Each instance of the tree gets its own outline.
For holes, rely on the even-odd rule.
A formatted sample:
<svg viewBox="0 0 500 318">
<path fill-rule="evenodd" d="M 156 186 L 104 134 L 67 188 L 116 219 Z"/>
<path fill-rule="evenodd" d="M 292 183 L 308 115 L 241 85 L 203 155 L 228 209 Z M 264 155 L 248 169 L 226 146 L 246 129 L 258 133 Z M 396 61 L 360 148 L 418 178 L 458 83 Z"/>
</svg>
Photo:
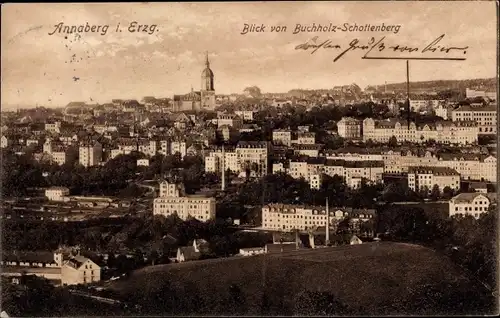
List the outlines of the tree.
<svg viewBox="0 0 500 318">
<path fill-rule="evenodd" d="M 388 143 L 389 147 L 396 147 L 398 146 L 398 142 L 396 137 L 395 136 L 391 136 L 393 137 L 390 137 Z"/>
<path fill-rule="evenodd" d="M 436 183 L 432 188 L 430 196 L 433 201 L 437 201 L 440 198 L 441 194 L 439 186 Z"/>
<path fill-rule="evenodd" d="M 351 233 L 352 222 L 350 217 L 347 217 L 340 221 L 337 227 L 337 234 L 346 234 Z"/>
<path fill-rule="evenodd" d="M 420 187 L 418 194 L 421 199 L 425 199 L 428 198 L 430 189 L 429 191 L 428 185 L 427 187 L 426 185 L 422 187 Z"/>
</svg>

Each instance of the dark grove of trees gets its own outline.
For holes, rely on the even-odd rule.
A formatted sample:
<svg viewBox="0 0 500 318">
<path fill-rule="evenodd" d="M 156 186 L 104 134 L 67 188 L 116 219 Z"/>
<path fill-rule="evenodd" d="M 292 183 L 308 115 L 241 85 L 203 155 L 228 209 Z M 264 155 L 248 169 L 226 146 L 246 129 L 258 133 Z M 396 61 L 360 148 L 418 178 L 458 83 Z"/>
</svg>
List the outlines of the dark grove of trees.
<svg viewBox="0 0 500 318">
<path fill-rule="evenodd" d="M 238 186 L 237 191 L 224 195 L 217 203 L 217 215 L 221 218 L 241 218 L 243 222 L 256 224 L 260 224 L 260 207 L 265 204 L 274 203 L 311 205 L 324 206 L 328 197 L 330 207 L 374 208 L 376 202 L 376 198 L 383 189 L 381 185 L 369 185 L 363 182 L 361 188 L 355 190 L 347 188 L 341 176 L 324 176 L 320 190 L 311 189 L 309 183 L 303 179 L 296 179 L 286 174 L 280 173 L 278 174 L 271 174 L 257 180 L 250 180 Z"/>
<path fill-rule="evenodd" d="M 207 240 L 211 248 L 211 254 L 205 256 L 210 257 L 228 256 L 238 253 L 240 248 L 262 246 L 270 240 L 267 236 L 257 233 L 237 232 L 226 222 L 213 220 L 208 222 L 201 222 L 195 219 L 182 220 L 175 216 L 166 217 L 161 216 L 134 218 L 130 217 L 119 219 L 97 220 L 82 222 L 44 222 L 40 221 L 22 222 L 11 220 L 6 220 L 3 225 L 2 234 L 3 251 L 22 250 L 56 250 L 60 245 L 73 246 L 79 245 L 82 249 L 105 253 L 122 253 L 143 255 L 156 264 L 168 262 L 168 257 L 174 255 L 178 247 L 190 245 L 194 239 L 201 238 Z"/>
<path fill-rule="evenodd" d="M 486 213 L 482 214 L 477 220 L 471 216 L 461 217 L 455 216 L 450 218 L 434 209 L 426 211 L 420 207 L 387 205 L 379 209 L 377 229 L 379 233 L 386 233 L 385 238 L 391 240 L 413 242 L 426 245 L 436 249 L 448 255 L 457 263 L 468 270 L 472 276 L 487 284 L 492 290 L 496 285 L 496 272 L 498 243 L 497 238 L 497 228 L 498 212 L 494 206 Z"/>
<path fill-rule="evenodd" d="M 67 288 L 59 287 L 55 287 L 49 280 L 32 275 L 19 277 L 20 284 L 11 284 L 11 277 L 6 277 L 2 276 L 0 304 L 0 308 L 4 311 L 11 317 L 61 317 L 66 316 L 70 313 L 76 316 L 102 316 L 115 315 L 124 316 L 130 314 L 126 309 L 120 306 L 112 305 L 106 305 L 90 299 L 73 295 L 69 292 Z"/>
<path fill-rule="evenodd" d="M 177 177 L 184 182 L 187 193 L 193 193 L 199 190 L 208 182 L 205 177 L 203 162 L 201 158 L 196 156 L 187 156 L 182 160 L 179 154 L 169 156 L 157 155 L 150 160 L 150 166 L 146 167 L 137 166 L 137 160 L 144 156 L 140 153 L 135 152 L 128 155 L 120 155 L 108 161 L 105 165 L 85 168 L 77 163 L 67 163 L 61 166 L 44 162 L 38 162 L 26 155 L 18 156 L 10 152 L 2 151 L 2 197 L 16 197 L 26 195 L 27 189 L 54 186 L 64 186 L 69 188 L 72 194 L 93 195 L 101 195 L 138 196 L 142 194 L 143 190 L 133 186 L 133 181 L 149 180 L 170 174 Z"/>
</svg>

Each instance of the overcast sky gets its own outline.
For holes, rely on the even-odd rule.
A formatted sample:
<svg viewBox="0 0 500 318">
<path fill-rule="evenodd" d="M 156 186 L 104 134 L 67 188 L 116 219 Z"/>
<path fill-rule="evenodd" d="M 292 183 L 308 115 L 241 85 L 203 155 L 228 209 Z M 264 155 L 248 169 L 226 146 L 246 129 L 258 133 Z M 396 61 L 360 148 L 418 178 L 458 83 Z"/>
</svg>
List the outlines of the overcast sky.
<svg viewBox="0 0 500 318">
<path fill-rule="evenodd" d="M 36 104 L 50 106 L 62 106 L 71 101 L 106 102 L 113 98 L 129 98 L 140 99 L 144 96 L 169 97 L 200 88 L 200 74 L 204 67 L 204 52 L 208 51 L 215 78 L 216 93 L 241 93 L 246 86 L 257 85 L 264 92 L 284 92 L 296 88 L 330 88 L 336 85 L 355 83 L 361 86 L 405 81 L 405 62 L 390 60 L 362 60 L 362 52 L 350 52 L 334 64 L 333 59 L 341 51 L 328 49 L 318 50 L 315 54 L 293 49 L 298 45 L 306 42 L 316 35 L 323 40 L 331 39 L 333 43 L 346 47 L 355 37 L 365 44 L 372 36 L 378 39 L 385 35 L 387 43 L 424 47 L 441 34 L 447 34 L 442 43 L 451 46 L 468 46 L 466 61 L 411 61 L 411 81 L 442 79 L 488 78 L 496 76 L 496 2 L 378 2 L 312 3 L 225 3 L 45 4 L 8 4 L 2 6 L 1 52 L 2 104 Z M 384 32 L 345 32 L 292 34 L 295 24 L 330 24 L 336 25 L 349 24 L 401 24 L 398 34 Z M 106 35 L 95 33 L 71 34 L 57 33 L 50 35 L 60 21 L 67 25 L 110 25 Z M 139 24 L 158 25 L 158 30 L 153 35 L 127 32 L 128 24 L 136 20 Z M 244 23 L 266 24 L 266 32 L 240 35 Z M 287 25 L 288 33 L 270 32 L 270 25 Z M 118 22 L 124 31 L 115 32 Z"/>
</svg>

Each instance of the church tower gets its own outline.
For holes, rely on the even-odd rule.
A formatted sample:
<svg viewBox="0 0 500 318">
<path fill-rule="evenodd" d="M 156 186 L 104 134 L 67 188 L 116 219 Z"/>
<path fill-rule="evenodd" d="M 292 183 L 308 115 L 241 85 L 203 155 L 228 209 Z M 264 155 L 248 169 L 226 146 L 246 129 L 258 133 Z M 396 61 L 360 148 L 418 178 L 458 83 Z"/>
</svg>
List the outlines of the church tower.
<svg viewBox="0 0 500 318">
<path fill-rule="evenodd" d="M 205 61 L 205 68 L 201 75 L 201 108 L 207 110 L 215 110 L 215 98 L 214 79 L 214 75 L 210 67 L 210 63 L 208 57 L 208 52 L 206 52 Z"/>
</svg>

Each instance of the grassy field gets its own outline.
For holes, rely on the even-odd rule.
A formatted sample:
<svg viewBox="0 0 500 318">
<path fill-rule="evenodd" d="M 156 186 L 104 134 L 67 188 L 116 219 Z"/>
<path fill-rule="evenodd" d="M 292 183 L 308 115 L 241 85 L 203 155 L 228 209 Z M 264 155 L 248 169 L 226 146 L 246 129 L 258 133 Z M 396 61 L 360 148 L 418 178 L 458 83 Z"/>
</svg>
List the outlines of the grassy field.
<svg viewBox="0 0 500 318">
<path fill-rule="evenodd" d="M 489 298 L 483 287 L 465 277 L 463 272 L 446 258 L 427 248 L 409 244 L 382 242 L 367 244 L 263 255 L 245 258 L 239 257 L 148 267 L 137 271 L 124 280 L 114 282 L 109 286 L 119 298 L 127 300 L 132 308 L 138 303 L 137 315 L 171 314 L 268 315 L 294 315 L 298 304 L 303 301 L 304 294 L 308 292 L 323 292 L 332 296 L 341 307 L 348 308 L 341 312 L 353 315 L 442 314 L 488 314 L 485 303 Z"/>
</svg>

